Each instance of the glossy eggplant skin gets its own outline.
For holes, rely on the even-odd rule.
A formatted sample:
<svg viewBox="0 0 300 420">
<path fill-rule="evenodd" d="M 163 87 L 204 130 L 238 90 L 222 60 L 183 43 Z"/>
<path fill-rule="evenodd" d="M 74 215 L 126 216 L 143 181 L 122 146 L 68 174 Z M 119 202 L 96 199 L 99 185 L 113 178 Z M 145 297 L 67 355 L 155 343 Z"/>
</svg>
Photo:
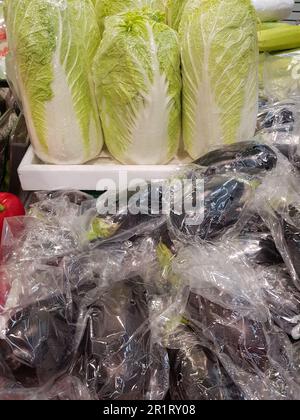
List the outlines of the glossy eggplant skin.
<svg viewBox="0 0 300 420">
<path fill-rule="evenodd" d="M 78 359 L 74 371 L 86 384 L 94 398 L 101 399 L 140 400 L 144 399 L 148 389 L 149 383 L 150 342 L 149 315 L 146 291 L 141 278 L 135 278 L 115 283 L 112 287 L 102 292 L 97 300 L 89 307 L 88 312 L 87 324 L 82 342 L 79 349 Z"/>
<path fill-rule="evenodd" d="M 203 220 L 199 223 L 192 224 L 188 223 L 188 216 L 184 213 L 179 215 L 171 211 L 170 218 L 171 225 L 187 236 L 196 236 L 203 240 L 208 240 L 217 239 L 230 228 L 237 223 L 246 204 L 250 193 L 251 187 L 245 182 L 235 177 L 228 176 L 214 177 L 205 178 L 205 193 L 203 208 L 204 216 Z"/>
<path fill-rule="evenodd" d="M 63 296 L 55 295 L 46 300 L 37 302 L 16 312 L 11 316 L 6 328 L 5 337 L 6 344 L 9 346 L 11 353 L 7 355 L 11 363 L 16 366 L 18 371 L 26 368 L 35 373 L 39 385 L 46 383 L 49 380 L 64 372 L 70 364 L 74 349 L 75 321 L 69 320 L 69 316 L 67 310 L 66 300 Z"/>
<path fill-rule="evenodd" d="M 191 328 L 196 330 L 205 331 L 205 337 L 230 358 L 237 367 L 253 374 L 258 369 L 265 372 L 269 368 L 268 353 L 268 343 L 263 324 L 246 318 L 242 318 L 239 314 L 224 308 L 205 299 L 194 293 L 191 293 L 187 304 L 186 315 L 190 322 Z"/>
<path fill-rule="evenodd" d="M 224 174 L 228 172 L 234 172 L 245 173 L 251 175 L 259 174 L 260 172 L 273 170 L 277 163 L 277 155 L 269 146 L 249 141 L 251 142 L 242 142 L 226 146 L 221 149 L 216 150 L 209 153 L 194 162 L 196 164 L 203 167 L 208 167 L 206 174 L 208 175 L 217 174 Z"/>
<path fill-rule="evenodd" d="M 169 395 L 171 400 L 240 400 L 244 399 L 242 393 L 230 378 L 225 370 L 215 355 L 198 341 L 196 334 L 188 326 L 182 326 L 178 336 L 180 343 L 180 349 L 169 349 L 170 369 L 170 386 Z"/>
</svg>

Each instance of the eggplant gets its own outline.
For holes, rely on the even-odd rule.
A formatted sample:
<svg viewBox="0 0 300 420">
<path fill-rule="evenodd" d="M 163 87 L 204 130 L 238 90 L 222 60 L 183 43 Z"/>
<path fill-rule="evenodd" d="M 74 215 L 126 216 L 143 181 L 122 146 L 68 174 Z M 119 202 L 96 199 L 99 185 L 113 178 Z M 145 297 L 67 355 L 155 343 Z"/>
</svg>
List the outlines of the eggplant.
<svg viewBox="0 0 300 420">
<path fill-rule="evenodd" d="M 271 234 L 265 233 L 241 235 L 239 238 L 233 241 L 234 247 L 237 251 L 236 252 L 236 258 L 244 258 L 249 261 L 254 265 L 261 265 L 265 266 L 278 265 L 283 263 L 282 257 L 276 246 Z"/>
<path fill-rule="evenodd" d="M 95 243 L 97 247 L 109 242 L 124 242 L 128 240 L 133 241 L 141 235 L 150 234 L 155 230 L 160 228 L 161 225 L 165 223 L 165 217 L 161 216 L 138 213 L 140 214 L 131 214 L 129 211 L 126 215 L 120 213 L 114 216 L 95 216 L 89 223 L 87 235 L 88 239 L 92 244 Z"/>
<path fill-rule="evenodd" d="M 10 350 L 7 355 L 7 359 L 14 370 L 19 372 L 25 369 L 30 372 L 20 376 L 30 377 L 35 376 L 39 385 L 43 384 L 65 371 L 68 367 L 71 361 L 75 346 L 76 318 L 70 320 L 69 310 L 65 296 L 55 295 L 45 300 L 36 302 L 22 309 L 18 310 L 10 316 L 5 333 L 5 340 Z"/>
<path fill-rule="evenodd" d="M 234 172 L 245 173 L 251 175 L 258 174 L 264 171 L 269 171 L 276 167 L 277 161 L 277 154 L 268 146 L 251 141 L 249 142 L 243 142 L 229 145 L 211 152 L 210 152 L 193 163 L 203 167 L 207 167 L 206 175 L 223 174 L 230 172 Z"/>
<path fill-rule="evenodd" d="M 244 398 L 242 393 L 239 389 L 233 382 L 214 353 L 198 341 L 196 334 L 186 326 L 182 326 L 178 333 L 179 349 L 169 349 L 170 367 L 170 400 L 177 400 L 243 400 Z"/>
<path fill-rule="evenodd" d="M 195 293 L 191 292 L 186 311 L 186 323 L 200 336 L 204 336 L 209 342 L 217 356 L 232 379 L 240 388 L 246 399 L 257 399 L 261 400 L 300 399 L 300 388 L 298 380 L 298 369 L 295 358 L 291 350 L 291 344 L 286 334 L 284 333 L 268 320 L 262 322 L 241 316 L 237 313 L 210 302 Z"/>
<path fill-rule="evenodd" d="M 152 197 L 154 193 L 152 185 L 149 184 L 139 192 L 139 199 L 137 204 L 133 197 L 138 191 L 127 191 L 124 199 L 127 208 L 123 208 L 124 204 L 121 197 L 123 193 L 120 193 L 117 197 L 115 206 L 111 211 L 106 207 L 95 210 L 91 212 L 92 218 L 87 211 L 88 221 L 85 227 L 89 241 L 101 247 L 103 243 L 112 242 L 121 242 L 129 240 L 133 241 L 138 237 L 146 234 L 150 235 L 166 223 L 166 218 L 162 213 L 162 193 L 161 186 L 157 184 L 155 191 L 157 195 L 157 200 L 158 208 L 153 211 L 152 204 Z M 132 207 L 131 200 L 139 207 L 140 211 L 136 213 L 137 209 Z M 106 197 L 109 205 L 109 200 L 104 193 L 102 199 L 104 203 Z"/>
<path fill-rule="evenodd" d="M 149 371 L 150 357 L 150 343 L 149 314 L 147 300 L 147 294 L 141 278 L 138 277 L 116 283 L 100 293 L 99 297 L 95 301 L 88 309 L 87 326 L 78 353 L 77 362 L 72 370 L 81 378 L 88 388 L 92 396 L 101 400 L 111 399 L 130 400 L 143 400 L 148 392 L 150 381 Z"/>
<path fill-rule="evenodd" d="M 10 369 L 5 360 L 4 354 L 4 350 L 5 344 L 1 339 L 0 342 L 0 390 L 5 387 L 4 386 L 3 384 L 6 382 L 12 382 L 14 381 L 14 377 L 11 370 Z"/>
<path fill-rule="evenodd" d="M 264 326 L 262 323 L 239 316 L 239 314 L 224 308 L 207 300 L 196 294 L 191 292 L 189 298 L 186 310 L 186 317 L 189 321 L 189 325 L 196 331 L 205 331 L 205 338 L 215 345 L 217 349 L 225 353 L 239 368 L 251 373 L 255 373 L 258 368 L 262 371 L 266 371 L 269 367 L 268 354 L 268 345 L 267 338 L 264 331 Z"/>
<path fill-rule="evenodd" d="M 203 218 L 200 222 L 190 223 L 188 215 L 183 212 L 183 214 L 177 214 L 171 211 L 170 216 L 170 223 L 175 229 L 187 236 L 193 237 L 198 237 L 203 240 L 210 240 L 217 239 L 236 224 L 239 220 L 247 204 L 252 192 L 250 184 L 236 177 L 228 176 L 213 177 L 205 178 L 203 213 Z"/>
</svg>

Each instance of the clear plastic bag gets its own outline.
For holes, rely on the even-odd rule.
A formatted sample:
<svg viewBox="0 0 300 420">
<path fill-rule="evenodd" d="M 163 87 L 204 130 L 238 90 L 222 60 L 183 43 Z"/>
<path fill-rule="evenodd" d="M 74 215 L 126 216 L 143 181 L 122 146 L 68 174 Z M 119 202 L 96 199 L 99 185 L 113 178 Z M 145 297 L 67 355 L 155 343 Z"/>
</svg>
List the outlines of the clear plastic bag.
<svg viewBox="0 0 300 420">
<path fill-rule="evenodd" d="M 188 241 L 192 240 L 201 241 L 206 241 L 217 240 L 226 235 L 230 235 L 231 231 L 237 229 L 236 225 L 240 223 L 247 212 L 248 205 L 253 198 L 255 189 L 260 180 L 238 174 L 232 174 L 204 176 L 202 172 L 196 171 L 192 168 L 189 175 L 190 179 L 196 180 L 202 182 L 203 186 L 203 190 L 197 191 L 192 184 L 189 189 L 184 191 L 184 200 L 196 199 L 196 194 L 198 194 L 198 204 L 199 208 L 188 211 L 178 211 L 171 209 L 168 222 L 169 228 L 173 235 L 181 241 Z"/>
<path fill-rule="evenodd" d="M 91 249 L 98 247 L 110 242 L 124 242 L 143 235 L 150 235 L 165 223 L 166 218 L 161 211 L 161 205 L 162 199 L 160 193 L 161 184 L 153 185 L 146 184 L 139 192 L 135 191 L 122 191 L 117 195 L 108 192 L 103 194 L 96 200 L 89 200 L 82 204 L 81 211 L 81 216 L 77 221 L 76 231 L 81 241 L 83 247 Z M 158 211 L 156 215 L 151 210 L 151 203 L 153 206 L 154 198 L 157 202 L 156 204 Z"/>
<path fill-rule="evenodd" d="M 9 312 L 9 316 L 3 333 L 6 349 L 6 360 L 18 382 L 25 386 L 29 383 L 35 386 L 40 386 L 66 371 L 71 362 L 73 356 L 75 344 L 76 324 L 76 307 L 71 312 L 72 317 L 70 319 L 69 309 L 67 304 L 67 300 L 64 295 L 57 294 L 23 307 L 14 309 Z"/>
<path fill-rule="evenodd" d="M 236 172 L 241 173 L 245 173 L 249 175 L 253 175 L 272 170 L 276 166 L 277 160 L 277 156 L 276 152 L 266 145 L 253 141 L 244 142 L 222 147 L 223 148 L 212 151 L 196 161 L 194 163 L 203 167 L 207 167 L 206 175 L 217 175 Z"/>
<path fill-rule="evenodd" d="M 272 259 L 264 266 L 265 261 L 257 257 L 257 247 L 253 255 L 246 246 L 243 250 L 235 239 L 212 244 L 206 243 L 190 245 L 180 249 L 173 263 L 173 270 L 185 283 L 189 291 L 188 301 L 181 321 L 196 334 L 197 340 L 203 343 L 217 358 L 245 399 L 300 399 L 299 367 L 288 334 L 294 339 L 298 339 L 299 327 L 299 308 L 298 293 L 279 260 L 274 265 Z M 204 378 L 209 379 L 209 372 Z M 287 277 L 283 277 L 284 272 Z"/>
<path fill-rule="evenodd" d="M 170 398 L 173 400 L 244 400 L 243 394 L 233 382 L 216 356 L 205 344 L 205 340 L 197 335 L 192 329 L 185 325 L 179 325 L 170 338 L 172 346 L 170 345 L 168 350 L 170 361 Z"/>
<path fill-rule="evenodd" d="M 300 252 L 300 201 L 299 176 L 289 162 L 282 157 L 280 165 L 268 176 L 257 190 L 256 196 L 254 202 L 254 206 L 273 236 L 276 246 L 284 261 L 297 288 L 300 289 L 300 282 L 299 278 L 300 274 L 299 258 Z"/>
<path fill-rule="evenodd" d="M 270 101 L 283 101 L 288 99 L 300 102 L 300 50 L 294 50 L 292 51 L 287 51 L 275 54 L 266 54 L 264 61 L 264 90 L 265 94 Z"/>
<path fill-rule="evenodd" d="M 159 214 L 150 215 L 148 184 L 139 203 L 143 215 L 125 214 L 121 205 L 116 215 L 99 214 L 96 200 L 84 193 L 70 192 L 37 193 L 30 203 L 31 216 L 8 220 L 2 240 L 0 275 L 0 399 L 70 400 L 75 399 L 176 399 L 300 399 L 298 340 L 300 336 L 299 248 L 300 202 L 299 178 L 291 163 L 272 146 L 251 142 L 242 147 L 238 145 L 214 151 L 203 158 L 201 165 L 190 166 L 169 180 L 199 180 L 204 182 L 203 221 L 190 225 L 191 213 L 162 215 L 161 208 L 170 197 L 155 191 Z M 88 235 L 95 219 L 100 223 L 94 231 L 94 238 Z M 194 183 L 184 192 L 193 196 Z"/>
<path fill-rule="evenodd" d="M 268 305 L 274 322 L 294 340 L 300 340 L 300 292 L 296 289 L 290 276 L 287 270 L 284 266 L 269 267 L 264 270 L 263 275 L 263 284 L 266 304 Z"/>
<path fill-rule="evenodd" d="M 262 323 L 243 317 L 237 312 L 230 311 L 203 298 L 199 295 L 192 293 L 187 306 L 186 317 L 189 321 L 193 330 L 202 335 L 209 341 L 222 364 L 230 376 L 240 389 L 247 399 L 299 399 L 300 386 L 297 382 L 297 367 L 291 353 L 291 345 L 286 335 L 277 329 L 268 322 Z"/>
<path fill-rule="evenodd" d="M 151 346 L 151 336 L 149 310 L 147 299 L 147 292 L 143 280 L 139 277 L 121 281 L 106 289 L 102 290 L 98 298 L 89 306 L 88 311 L 86 328 L 78 350 L 77 359 L 72 374 L 77 374 L 86 384 L 91 393 L 95 398 L 102 399 L 141 400 L 152 396 L 163 398 L 168 388 L 165 374 L 161 375 L 165 378 L 162 382 L 157 379 L 157 366 L 159 366 L 159 373 L 169 369 L 162 362 L 165 358 Z M 155 362 L 158 356 L 160 363 Z"/>
</svg>

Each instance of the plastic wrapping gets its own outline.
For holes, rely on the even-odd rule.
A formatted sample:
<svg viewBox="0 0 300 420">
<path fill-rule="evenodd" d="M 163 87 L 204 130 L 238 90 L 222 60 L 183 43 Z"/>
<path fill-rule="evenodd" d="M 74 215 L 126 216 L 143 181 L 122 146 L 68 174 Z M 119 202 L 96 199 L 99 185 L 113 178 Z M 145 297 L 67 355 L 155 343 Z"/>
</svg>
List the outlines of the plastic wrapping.
<svg viewBox="0 0 300 420">
<path fill-rule="evenodd" d="M 292 13 L 293 9 L 295 3 L 294 0 L 252 0 L 253 5 L 255 8 L 259 18 L 262 21 L 273 21 L 282 20 L 288 18 L 291 13 Z"/>
<path fill-rule="evenodd" d="M 197 335 L 192 329 L 184 325 L 180 325 L 173 334 L 172 340 L 173 348 L 168 349 L 170 361 L 170 399 L 177 400 L 243 400 L 244 398 L 242 393 L 239 389 L 233 382 L 216 356 L 209 348 L 205 346 L 205 340 Z"/>
<path fill-rule="evenodd" d="M 79 364 L 75 368 L 82 377 L 92 393 L 100 399 L 129 399 L 133 400 L 144 399 L 149 391 L 150 379 L 149 366 L 151 362 L 150 351 L 149 311 L 147 303 L 147 293 L 141 278 L 133 278 L 128 280 L 115 283 L 113 287 L 103 291 L 100 297 L 89 307 L 87 324 L 81 345 L 78 351 Z"/>
<path fill-rule="evenodd" d="M 300 273 L 299 260 L 299 254 L 300 250 L 299 245 L 299 229 L 300 225 L 299 212 L 300 207 L 299 194 L 299 176 L 287 160 L 282 157 L 281 163 L 264 181 L 257 191 L 254 203 L 256 210 L 260 215 L 269 229 L 274 239 L 277 248 L 281 254 L 286 265 L 297 288 L 300 288 L 299 277 Z"/>
<path fill-rule="evenodd" d="M 268 103 L 263 106 L 258 117 L 257 133 L 259 141 L 266 142 L 274 147 L 278 150 L 298 169 L 300 168 L 300 152 L 299 148 L 300 138 L 300 110 L 299 103 L 292 101 L 281 101 L 283 102 Z"/>
<path fill-rule="evenodd" d="M 264 63 L 264 92 L 269 101 L 284 101 L 288 99 L 299 103 L 300 99 L 300 50 L 294 50 L 292 51 L 288 51 L 272 55 L 268 54 L 265 56 Z"/>
<path fill-rule="evenodd" d="M 4 112 L 1 116 L 0 123 L 0 191 L 4 190 L 7 186 L 5 180 L 7 173 L 8 148 L 9 138 L 11 132 L 17 120 L 17 115 L 14 108 L 7 109 L 7 100 L 6 95 L 4 101 L 2 96 L 1 99 L 1 107 Z"/>
<path fill-rule="evenodd" d="M 79 220 L 91 197 L 77 193 L 39 193 L 30 206 L 32 216 L 10 220 L 3 236 L 4 264 L 1 268 L 0 354 L 12 375 L 0 389 L 0 399 L 131 399 L 164 399 L 169 387 L 169 361 L 167 351 L 156 340 L 159 328 L 156 321 L 172 301 L 173 295 L 166 296 L 166 290 L 170 291 L 166 274 L 173 244 L 167 233 L 165 224 L 156 232 L 152 229 L 152 235 L 135 237 L 133 241 L 102 243 L 100 247 L 82 252 L 81 243 L 71 241 L 62 247 L 64 235 L 63 227 L 70 233 L 74 221 Z M 49 230 L 57 235 L 56 247 L 50 241 Z M 63 207 L 70 209 L 70 219 L 63 215 Z M 18 222 L 22 229 L 11 229 Z M 50 381 L 55 382 L 48 391 Z M 44 243 L 50 244 L 45 249 Z"/>
<path fill-rule="evenodd" d="M 203 184 L 204 188 L 203 195 L 197 198 L 203 198 L 199 203 L 199 209 L 188 212 L 183 211 L 179 213 L 172 210 L 169 219 L 169 226 L 171 231 L 182 240 L 189 240 L 194 238 L 196 240 L 213 240 L 220 239 L 224 234 L 229 235 L 231 230 L 242 219 L 253 196 L 256 186 L 259 181 L 241 174 L 212 175 L 207 177 L 200 172 L 192 170 L 190 176 L 191 179 L 199 179 Z M 189 190 L 184 192 L 185 197 L 196 197 L 196 191 L 192 185 Z"/>
<path fill-rule="evenodd" d="M 258 282 L 253 281 L 255 278 L 255 272 L 242 257 L 237 259 L 234 255 L 232 246 L 219 244 L 217 245 L 210 245 L 206 244 L 201 246 L 194 245 L 189 247 L 187 246 L 181 249 L 173 264 L 175 273 L 180 273 L 180 278 L 193 290 L 206 299 L 229 310 L 235 311 L 244 316 L 250 316 L 255 319 L 267 321 L 268 317 L 268 311 L 264 304 L 261 286 Z"/>
<path fill-rule="evenodd" d="M 208 168 L 206 175 L 221 174 L 233 172 L 245 173 L 251 175 L 257 174 L 263 171 L 267 171 L 271 170 L 276 166 L 277 160 L 277 155 L 271 148 L 266 145 L 253 141 L 249 142 L 237 143 L 236 144 L 223 147 L 223 148 L 212 151 L 196 161 L 194 163 Z"/>
<path fill-rule="evenodd" d="M 77 192 L 39 193 L 30 200 L 28 216 L 7 221 L 1 244 L 2 263 L 0 271 L 0 399 L 62 399 L 159 400 L 166 399 L 221 400 L 300 399 L 299 362 L 300 324 L 299 242 L 300 205 L 299 177 L 294 167 L 276 147 L 255 141 L 214 151 L 172 178 L 169 182 L 186 179 L 193 181 L 184 194 L 193 196 L 196 180 L 204 183 L 203 220 L 192 217 L 191 213 L 163 215 L 161 209 L 169 198 L 154 186 L 158 214 L 150 215 L 149 184 L 138 200 L 143 214 L 127 214 L 124 210 L 132 195 L 124 203 L 118 195 L 116 216 L 102 212 L 107 194 L 98 201 L 86 194 Z"/>
<path fill-rule="evenodd" d="M 262 309 L 258 301 L 247 302 L 247 306 L 252 305 L 252 311 L 248 309 L 248 315 L 244 316 L 240 308 L 245 299 L 239 288 L 232 288 L 229 295 L 227 284 L 221 282 L 215 283 L 210 277 L 211 289 L 207 286 L 202 288 L 191 282 L 191 290 L 184 316 L 185 323 L 201 338 L 209 342 L 208 347 L 217 357 L 234 382 L 239 388 L 246 399 L 298 399 L 300 390 L 298 382 L 297 366 L 294 359 L 292 346 L 286 335 L 273 324 L 270 317 L 262 318 Z M 179 259 L 175 267 L 176 272 L 186 276 L 187 259 L 187 252 L 182 257 L 179 253 Z M 224 276 L 224 266 L 214 266 L 214 261 L 210 261 L 214 278 Z M 252 285 L 241 287 L 244 293 L 256 284 L 256 287 L 262 289 L 259 276 L 254 276 L 252 280 Z M 227 304 L 230 296 L 231 310 Z M 212 294 L 207 291 L 212 289 L 216 292 Z M 196 260 L 191 260 L 189 264 L 193 265 Z M 199 266 L 195 266 L 195 272 L 199 270 Z M 241 272 L 243 278 L 245 270 Z M 226 300 L 223 298 L 226 292 Z"/>
</svg>

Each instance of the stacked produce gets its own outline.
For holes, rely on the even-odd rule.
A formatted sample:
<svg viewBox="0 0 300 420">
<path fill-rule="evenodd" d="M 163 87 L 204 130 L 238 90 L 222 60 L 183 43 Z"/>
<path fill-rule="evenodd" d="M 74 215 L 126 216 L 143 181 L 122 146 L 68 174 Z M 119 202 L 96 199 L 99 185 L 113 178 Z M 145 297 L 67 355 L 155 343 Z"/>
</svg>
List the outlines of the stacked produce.
<svg viewBox="0 0 300 420">
<path fill-rule="evenodd" d="M 9 78 L 22 103 L 32 143 L 38 157 L 45 162 L 57 164 L 81 164 L 99 156 L 103 145 L 103 134 L 106 146 L 113 158 L 124 164 L 167 164 L 180 149 L 182 126 L 184 147 L 192 159 L 198 158 L 216 144 L 229 144 L 249 139 L 254 135 L 258 100 L 258 83 L 257 72 L 258 52 L 255 10 L 249 0 L 168 0 L 164 1 L 150 0 L 64 0 L 58 2 L 54 0 L 5 0 L 5 9 L 10 55 L 8 59 Z"/>
<path fill-rule="evenodd" d="M 207 400 L 224 399 L 300 399 L 299 353 L 300 323 L 299 173 L 290 161 L 276 147 L 261 143 L 256 140 L 215 149 L 175 176 L 179 180 L 185 178 L 203 181 L 205 192 L 202 204 L 203 219 L 190 212 L 151 215 L 148 186 L 140 195 L 141 215 L 131 212 L 132 200 L 128 201 L 129 213 L 125 213 L 119 196 L 117 214 L 102 214 L 100 203 L 89 195 L 78 192 L 37 193 L 28 210 L 27 216 L 6 219 L 1 243 L 0 318 L 0 399 L 118 399 L 122 400 L 181 399 Z M 155 193 L 161 209 L 166 197 Z"/>
<path fill-rule="evenodd" d="M 183 143 L 194 161 L 162 183 L 146 184 L 136 198 L 133 191 L 122 191 L 111 201 L 111 191 L 97 198 L 78 191 L 36 193 L 28 204 L 26 215 L 20 201 L 10 195 L 0 196 L 0 400 L 300 400 L 300 158 L 299 154 L 300 112 L 297 96 L 297 84 L 285 85 L 276 64 L 265 87 L 267 94 L 257 119 L 258 99 L 256 16 L 249 0 L 122 1 L 90 0 L 6 0 L 6 16 L 10 37 L 10 78 L 22 103 L 32 141 L 38 156 L 50 163 L 81 163 L 99 155 L 104 139 L 111 154 L 122 163 L 166 163 L 177 154 L 183 125 Z M 205 186 L 197 210 L 183 206 L 182 200 L 196 202 L 198 185 Z M 281 53 L 285 69 L 295 57 L 295 53 Z M 183 197 L 171 190 L 174 182 L 183 186 Z M 263 9 L 264 19 L 273 20 L 275 15 Z M 272 22 L 259 28 L 267 32 L 273 30 Z M 165 213 L 171 197 L 174 205 Z"/>
</svg>

